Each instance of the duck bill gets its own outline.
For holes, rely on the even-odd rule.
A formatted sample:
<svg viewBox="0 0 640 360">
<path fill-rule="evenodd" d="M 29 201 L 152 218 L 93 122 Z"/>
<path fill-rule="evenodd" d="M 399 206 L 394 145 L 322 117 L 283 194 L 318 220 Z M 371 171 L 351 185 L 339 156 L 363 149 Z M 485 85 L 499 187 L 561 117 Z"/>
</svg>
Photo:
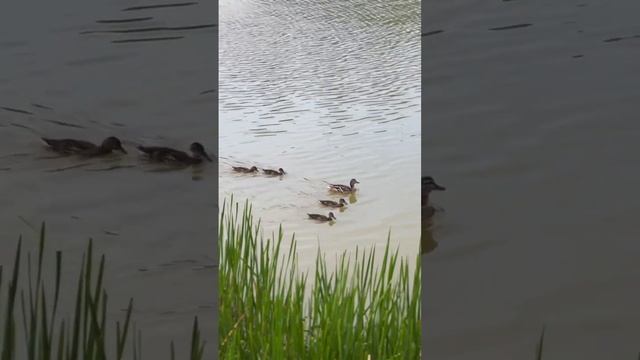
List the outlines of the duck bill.
<svg viewBox="0 0 640 360">
<path fill-rule="evenodd" d="M 443 186 L 439 185 L 434 182 L 433 185 L 433 189 L 439 191 L 444 191 L 447 189 Z"/>
</svg>

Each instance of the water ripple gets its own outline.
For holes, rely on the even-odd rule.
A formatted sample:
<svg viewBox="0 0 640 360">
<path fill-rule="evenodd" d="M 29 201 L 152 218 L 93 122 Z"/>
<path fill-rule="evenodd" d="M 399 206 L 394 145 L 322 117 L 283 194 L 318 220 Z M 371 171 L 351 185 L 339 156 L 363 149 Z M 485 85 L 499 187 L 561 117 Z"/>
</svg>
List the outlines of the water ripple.
<svg viewBox="0 0 640 360">
<path fill-rule="evenodd" d="M 258 215 L 264 215 L 265 224 L 275 225 L 281 222 L 300 239 L 331 241 L 334 249 L 344 249 L 358 243 L 370 245 L 372 241 L 383 241 L 391 225 L 398 241 L 405 240 L 412 250 L 418 238 L 419 209 L 417 200 L 418 185 L 405 179 L 419 176 L 420 92 L 420 2 L 404 0 L 391 2 L 357 0 L 341 3 L 325 0 L 316 1 L 304 0 L 261 2 L 253 0 L 222 0 L 220 4 L 219 68 L 220 149 L 225 160 L 220 165 L 220 186 L 223 195 L 230 193 L 253 200 Z M 358 203 L 340 215 L 336 227 L 311 226 L 302 214 L 306 211 L 316 212 L 318 199 L 327 197 L 325 181 L 345 183 L 353 176 L 362 182 L 362 193 L 358 195 Z M 288 174 L 282 179 L 234 174 L 229 167 L 233 165 L 283 168 Z M 401 184 L 393 191 L 388 191 L 388 185 Z M 310 249 L 310 259 L 315 255 L 315 249 Z"/>
</svg>

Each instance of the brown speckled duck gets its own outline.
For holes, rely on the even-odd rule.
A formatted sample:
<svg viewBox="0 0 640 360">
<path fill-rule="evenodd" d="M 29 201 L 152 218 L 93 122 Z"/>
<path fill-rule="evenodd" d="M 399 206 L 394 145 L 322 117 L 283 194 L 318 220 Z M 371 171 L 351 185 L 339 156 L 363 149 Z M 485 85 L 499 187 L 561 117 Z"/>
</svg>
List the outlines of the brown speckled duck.
<svg viewBox="0 0 640 360">
<path fill-rule="evenodd" d="M 319 214 L 307 214 L 310 219 L 319 221 L 324 222 L 330 221 L 332 220 L 336 220 L 336 218 L 333 212 L 329 212 L 327 216 Z"/>
<path fill-rule="evenodd" d="M 68 155 L 73 154 L 90 157 L 97 157 L 109 155 L 116 150 L 126 154 L 127 152 L 123 147 L 121 141 L 117 138 L 113 136 L 107 138 L 99 145 L 84 140 L 66 139 L 61 139 L 41 138 L 44 143 L 52 150 L 58 153 Z"/>
<path fill-rule="evenodd" d="M 281 168 L 280 168 L 276 171 L 277 170 L 267 169 L 262 169 L 263 171 L 266 175 L 275 176 L 281 176 L 286 174 L 286 172 Z"/>
<path fill-rule="evenodd" d="M 431 176 L 426 176 L 421 178 L 421 218 L 426 219 L 431 218 L 435 213 L 435 208 L 429 204 L 429 194 L 433 191 L 445 191 L 446 188 L 436 183 Z"/>
<path fill-rule="evenodd" d="M 185 152 L 171 148 L 156 146 L 138 146 L 137 149 L 147 156 L 149 160 L 155 162 L 176 163 L 188 165 L 194 165 L 202 163 L 205 159 L 210 162 L 212 162 L 212 160 L 205 150 L 203 145 L 197 142 L 195 142 L 190 145 L 191 156 Z"/>
<path fill-rule="evenodd" d="M 338 202 L 330 200 L 319 200 L 320 203 L 325 206 L 335 208 L 341 208 L 349 204 L 347 202 L 345 199 L 341 198 Z"/>
<path fill-rule="evenodd" d="M 234 171 L 242 173 L 252 173 L 257 172 L 259 171 L 257 167 L 256 166 L 252 166 L 251 168 L 242 167 L 238 166 L 234 166 L 232 167 Z"/>
<path fill-rule="evenodd" d="M 329 184 L 329 190 L 336 192 L 343 193 L 351 193 L 356 191 L 355 184 L 356 184 L 360 183 L 354 178 L 350 180 L 350 184 L 349 186 L 340 184 Z"/>
<path fill-rule="evenodd" d="M 421 205 L 424 206 L 428 205 L 429 195 L 432 191 L 445 191 L 446 188 L 436 183 L 432 176 L 426 176 L 421 178 Z"/>
</svg>

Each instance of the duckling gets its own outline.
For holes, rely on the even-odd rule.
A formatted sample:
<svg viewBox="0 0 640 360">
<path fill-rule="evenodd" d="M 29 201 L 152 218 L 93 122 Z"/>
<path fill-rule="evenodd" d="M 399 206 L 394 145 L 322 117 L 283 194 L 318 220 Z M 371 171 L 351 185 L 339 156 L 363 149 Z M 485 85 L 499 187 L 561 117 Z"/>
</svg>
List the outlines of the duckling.
<svg viewBox="0 0 640 360">
<path fill-rule="evenodd" d="M 320 214 L 307 214 L 309 218 L 315 220 L 325 222 L 333 220 L 336 220 L 336 218 L 333 212 L 329 212 L 328 215 L 329 216 L 325 216 Z"/>
<path fill-rule="evenodd" d="M 197 142 L 195 142 L 190 145 L 192 156 L 182 151 L 167 147 L 151 146 L 137 146 L 138 150 L 147 155 L 150 160 L 156 162 L 179 163 L 189 165 L 193 165 L 202 163 L 204 158 L 211 163 L 213 161 L 206 152 L 203 145 Z"/>
<path fill-rule="evenodd" d="M 55 152 L 67 155 L 71 154 L 75 154 L 90 157 L 97 157 L 111 154 L 115 149 L 125 154 L 127 154 L 126 150 L 124 149 L 120 140 L 114 136 L 110 136 L 103 141 L 100 146 L 87 141 L 71 139 L 59 139 L 41 138 L 45 144 L 51 148 Z"/>
<path fill-rule="evenodd" d="M 354 178 L 350 180 L 350 186 L 338 184 L 329 184 L 329 190 L 336 192 L 345 193 L 351 193 L 356 191 L 355 184 L 359 184 L 359 182 Z"/>
<path fill-rule="evenodd" d="M 331 201 L 333 200 L 319 200 L 319 202 L 323 205 L 330 207 L 337 208 L 341 208 L 349 204 L 347 202 L 345 199 L 342 198 L 338 201 L 340 202 Z"/>
<path fill-rule="evenodd" d="M 278 171 L 269 169 L 262 169 L 265 174 L 273 176 L 281 176 L 286 174 L 284 170 L 281 168 L 279 168 Z"/>
<path fill-rule="evenodd" d="M 258 172 L 258 168 L 256 166 L 252 166 L 251 168 L 232 166 L 234 167 L 232 167 L 234 171 L 244 173 L 249 173 Z"/>
</svg>

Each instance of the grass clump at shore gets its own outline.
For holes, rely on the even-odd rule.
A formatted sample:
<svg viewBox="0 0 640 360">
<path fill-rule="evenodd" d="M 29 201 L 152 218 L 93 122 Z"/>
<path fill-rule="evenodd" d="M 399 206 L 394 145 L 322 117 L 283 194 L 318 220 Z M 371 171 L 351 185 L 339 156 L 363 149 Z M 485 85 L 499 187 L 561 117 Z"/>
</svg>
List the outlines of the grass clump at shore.
<svg viewBox="0 0 640 360">
<path fill-rule="evenodd" d="M 130 300 L 122 319 L 114 322 L 107 315 L 108 296 L 103 283 L 105 267 L 105 256 L 101 256 L 96 268 L 91 239 L 83 256 L 75 293 L 67 301 L 76 301 L 70 315 L 61 311 L 61 295 L 62 254 L 59 250 L 55 254 L 55 267 L 50 274 L 43 273 L 45 257 L 45 227 L 43 223 L 40 231 L 39 246 L 34 270 L 31 253 L 26 255 L 26 274 L 23 268 L 24 264 L 22 244 L 22 237 L 18 242 L 13 268 L 7 286 L 3 281 L 3 267 L 0 265 L 0 360 L 26 359 L 31 360 L 71 360 L 142 359 L 141 334 L 132 322 L 133 299 Z M 204 344 L 200 337 L 200 332 L 196 317 L 192 331 L 191 351 L 188 358 L 192 360 L 202 360 Z M 175 352 L 173 344 L 167 344 L 168 358 L 175 359 Z M 46 281 L 53 276 L 53 283 Z"/>
<path fill-rule="evenodd" d="M 325 257 L 318 254 L 312 283 L 298 270 L 295 238 L 287 249 L 283 244 L 283 232 L 281 227 L 273 239 L 263 240 L 260 234 L 260 222 L 254 223 L 251 208 L 247 201 L 242 212 L 232 198 L 221 213 L 218 241 L 220 255 L 219 278 L 220 300 L 219 331 L 220 337 L 219 354 L 221 359 L 243 359 L 247 358 L 282 359 L 420 359 L 420 335 L 420 262 L 418 257 L 415 270 L 410 272 L 408 262 L 389 250 L 389 241 L 382 257 L 377 257 L 375 251 L 356 251 L 352 258 L 342 253 L 335 268 L 329 271 Z"/>
</svg>

